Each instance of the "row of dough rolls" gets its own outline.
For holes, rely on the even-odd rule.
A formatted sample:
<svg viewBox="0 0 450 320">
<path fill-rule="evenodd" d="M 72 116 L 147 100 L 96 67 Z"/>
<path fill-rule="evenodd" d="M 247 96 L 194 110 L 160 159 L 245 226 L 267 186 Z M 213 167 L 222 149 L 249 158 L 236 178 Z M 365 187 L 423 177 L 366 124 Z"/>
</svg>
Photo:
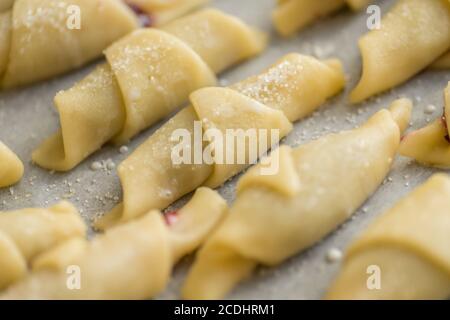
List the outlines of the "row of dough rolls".
<svg viewBox="0 0 450 320">
<path fill-rule="evenodd" d="M 348 249 L 342 269 L 326 295 L 327 299 L 381 299 L 385 300 L 412 299 L 448 299 L 450 295 L 450 234 L 449 230 L 450 222 L 450 177 L 445 174 L 436 174 L 376 220 Z M 379 274 L 372 274 L 380 278 L 369 283 L 368 268 L 374 266 Z"/>
<path fill-rule="evenodd" d="M 369 119 L 366 124 L 356 129 L 326 136 L 293 149 L 285 145 L 272 152 L 270 158 L 279 163 L 279 170 L 273 175 L 262 175 L 263 163 L 250 169 L 239 181 L 237 187 L 237 196 L 226 218 L 199 251 L 182 290 L 182 297 L 189 299 L 217 299 L 225 297 L 240 281 L 250 275 L 258 265 L 275 266 L 316 243 L 350 217 L 377 188 L 388 174 L 399 147 L 401 132 L 405 130 L 409 121 L 412 105 L 406 98 L 394 102 L 389 110 L 381 110 Z"/>
<path fill-rule="evenodd" d="M 110 229 L 90 242 L 85 239 L 85 227 L 73 206 L 64 202 L 47 209 L 27 209 L 2 213 L 0 217 L 0 265 L 3 271 L 0 277 L 0 288 L 8 288 L 0 297 L 4 299 L 141 299 L 155 296 L 167 286 L 173 265 L 183 256 L 193 251 L 206 240 L 195 261 L 183 289 L 184 298 L 221 298 L 259 264 L 274 266 L 317 242 L 348 218 L 377 188 L 389 171 L 399 145 L 401 132 L 406 128 L 411 112 L 411 102 L 403 98 L 394 102 L 389 109 L 380 111 L 359 128 L 327 136 L 294 149 L 283 145 L 269 156 L 278 158 L 279 168 L 275 176 L 261 175 L 263 163 L 253 167 L 242 177 L 237 187 L 237 199 L 229 211 L 224 200 L 215 192 L 206 188 L 199 188 L 189 203 L 176 213 L 168 213 L 165 220 L 159 211 L 152 211 L 133 221 Z M 415 299 L 446 298 L 450 293 L 450 259 L 447 248 L 450 243 L 448 228 L 449 218 L 450 177 L 438 173 L 379 218 L 349 249 L 342 270 L 326 296 L 330 299 Z M 381 289 L 369 290 L 367 284 L 367 266 L 377 265 L 381 271 Z M 80 269 L 81 288 L 76 290 L 68 288 L 66 268 L 75 265 Z"/>
<path fill-rule="evenodd" d="M 89 241 L 77 233 L 68 238 L 70 229 L 81 224 L 76 221 L 59 221 L 54 221 L 45 215 L 62 215 L 61 211 L 68 210 L 73 214 L 75 209 L 65 202 L 48 210 L 36 209 L 0 214 L 0 244 L 5 241 L 0 250 L 12 251 L 9 256 L 1 255 L 0 264 L 11 263 L 11 256 L 20 258 L 20 263 L 9 268 L 11 276 L 2 285 L 11 285 L 0 295 L 0 299 L 145 299 L 153 297 L 164 290 L 170 278 L 172 268 L 179 259 L 195 250 L 222 220 L 227 209 L 226 201 L 215 192 L 206 188 L 199 188 L 189 202 L 175 214 L 171 213 L 166 219 L 159 211 L 153 210 L 133 221 L 111 229 Z M 71 287 L 70 274 L 67 270 L 79 270 L 79 280 L 77 288 Z M 13 241 L 20 250 L 8 247 L 11 241 L 2 238 L 4 229 L 9 231 Z M 31 257 L 31 271 L 24 276 L 24 265 Z M 14 276 L 17 270 L 21 271 L 20 277 Z M 3 270 L 0 279 L 5 280 Z M 36 232 L 27 233 L 30 229 Z"/>
<path fill-rule="evenodd" d="M 191 92 L 203 87 L 215 85 L 216 81 L 215 74 L 220 72 L 258 54 L 265 48 L 266 38 L 264 34 L 248 26 L 236 18 L 214 9 L 206 9 L 170 23 L 160 29 L 142 29 L 135 31 L 112 45 L 105 51 L 107 63 L 102 64 L 84 79 L 68 90 L 60 92 L 55 96 L 55 105 L 59 113 L 61 130 L 46 140 L 33 152 L 32 159 L 40 166 L 51 170 L 64 171 L 70 170 L 109 141 L 119 144 L 126 142 L 141 131 L 149 127 L 169 115 L 187 100 Z"/>
<path fill-rule="evenodd" d="M 206 3 L 209 0 L 190 0 L 186 1 L 178 0 L 165 1 L 155 0 L 71 0 L 67 1 L 55 0 L 2 0 L 0 4 L 0 88 L 11 88 L 50 78 L 77 68 L 99 57 L 104 49 L 117 40 L 134 30 L 140 28 L 139 15 L 145 15 L 152 26 L 160 26 Z M 70 25 L 78 20 L 70 16 L 77 13 L 70 8 L 79 8 L 80 18 L 80 27 Z"/>
<path fill-rule="evenodd" d="M 22 177 L 24 172 L 24 168 L 23 164 L 16 154 L 12 151 L 4 144 L 0 140 L 0 188 L 12 185 L 18 182 Z"/>
<path fill-rule="evenodd" d="M 204 161 L 178 164 L 173 162 L 173 152 L 181 141 L 173 138 L 173 133 L 179 129 L 185 130 L 192 139 L 181 143 L 187 144 L 187 149 L 195 151 L 198 147 L 196 141 L 196 123 L 206 132 L 213 127 L 225 136 L 228 129 L 237 129 L 245 132 L 249 129 L 258 129 L 257 138 L 259 157 L 292 130 L 292 123 L 310 114 L 328 99 L 341 91 L 345 83 L 345 79 L 341 64 L 338 60 L 321 61 L 312 57 L 295 54 L 289 54 L 260 74 L 237 83 L 227 88 L 204 88 L 193 93 L 190 98 L 192 104 L 175 115 L 140 146 L 117 168 L 123 191 L 123 202 L 95 223 L 97 228 L 104 229 L 119 222 L 127 221 L 143 214 L 151 208 L 163 209 L 182 196 L 203 185 L 216 188 L 257 160 L 246 158 L 243 164 L 225 164 L 214 157 L 211 164 Z M 213 146 L 214 153 L 224 155 L 244 152 L 247 157 L 249 149 L 244 134 L 234 144 L 226 143 L 222 146 Z M 279 132 L 278 138 L 272 138 L 272 134 L 260 135 L 259 129 Z M 203 155 L 210 144 L 199 145 Z M 214 141 L 214 137 L 207 137 L 208 142 Z M 245 146 L 244 150 L 236 150 L 240 146 Z"/>
</svg>

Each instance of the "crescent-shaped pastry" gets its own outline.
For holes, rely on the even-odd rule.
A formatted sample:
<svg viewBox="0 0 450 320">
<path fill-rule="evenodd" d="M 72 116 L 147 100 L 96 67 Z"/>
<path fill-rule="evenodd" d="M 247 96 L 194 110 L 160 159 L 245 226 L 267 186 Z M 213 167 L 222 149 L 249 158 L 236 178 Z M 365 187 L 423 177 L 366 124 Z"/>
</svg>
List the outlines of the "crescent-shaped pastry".
<svg viewBox="0 0 450 320">
<path fill-rule="evenodd" d="M 112 141 L 118 144 L 124 143 L 142 130 L 149 127 L 170 114 L 188 99 L 190 93 L 199 88 L 216 84 L 215 72 L 219 72 L 261 52 L 265 46 L 265 36 L 234 17 L 225 14 L 217 10 L 207 9 L 170 23 L 161 30 L 153 29 L 137 30 L 110 46 L 105 52 L 108 63 L 100 65 L 97 69 L 69 90 L 58 93 L 54 101 L 60 117 L 61 130 L 42 143 L 32 156 L 33 160 L 39 165 L 48 169 L 62 171 L 70 170 L 108 141 Z"/>
<path fill-rule="evenodd" d="M 103 50 L 110 44 L 138 27 L 138 22 L 136 17 L 130 9 L 120 0 L 71 0 L 67 1 L 55 0 L 15 0 L 10 10 L 0 13 L 0 87 L 7 88 L 24 85 L 58 75 L 78 67 L 100 56 Z M 74 28 L 70 25 L 71 13 L 70 8 L 79 8 L 82 15 L 80 29 Z"/>
<path fill-rule="evenodd" d="M 284 145 L 270 154 L 271 162 L 279 162 L 279 168 L 274 175 L 263 174 L 264 163 L 251 168 L 240 180 L 237 187 L 237 197 L 225 220 L 207 241 L 198 254 L 182 291 L 183 297 L 189 299 L 218 299 L 223 297 L 244 278 L 250 275 L 257 265 L 275 266 L 301 251 L 313 245 L 349 218 L 380 185 L 390 170 L 400 142 L 401 130 L 405 128 L 411 114 L 411 102 L 405 99 L 395 101 L 391 107 L 391 111 L 383 110 L 371 117 L 366 124 L 356 129 L 326 136 L 294 149 Z"/>
<path fill-rule="evenodd" d="M 450 182 L 448 175 L 436 174 L 375 221 L 348 249 L 342 269 L 327 294 L 327 299 L 380 299 L 384 300 L 413 299 L 446 299 L 450 297 Z M 378 280 L 370 279 L 370 277 L 378 277 Z M 380 273 L 375 274 L 372 269 Z"/>
<path fill-rule="evenodd" d="M 147 22 L 152 26 L 160 26 L 188 13 L 189 12 L 207 3 L 210 0 L 123 0 L 129 5 L 139 14 L 142 13 L 146 16 L 149 21 Z"/>
<path fill-rule="evenodd" d="M 0 188 L 12 185 L 18 182 L 22 178 L 24 171 L 24 167 L 21 161 L 14 152 L 13 152 L 5 145 L 0 141 Z"/>
<path fill-rule="evenodd" d="M 277 0 L 277 7 L 272 14 L 272 20 L 277 31 L 284 36 L 289 36 L 302 29 L 321 17 L 326 16 L 342 8 L 347 4 L 354 10 L 359 10 L 370 2 L 370 0 L 300 0 Z"/>
<path fill-rule="evenodd" d="M 432 67 L 438 69 L 446 69 L 450 68 L 450 51 L 449 51 L 438 59 L 437 61 L 432 64 Z"/>
<path fill-rule="evenodd" d="M 444 92 L 445 107 L 444 108 L 444 116 L 423 128 L 412 132 L 403 137 L 399 153 L 404 156 L 410 157 L 422 164 L 442 168 L 450 168 L 450 146 L 449 135 L 450 113 L 450 81 Z"/>
<path fill-rule="evenodd" d="M 372 31 L 362 37 L 359 42 L 363 63 L 361 79 L 350 95 L 351 102 L 358 103 L 374 95 L 392 88 L 406 81 L 423 69 L 430 65 L 450 48 L 450 0 L 400 0 L 381 21 L 381 29 Z"/>
<path fill-rule="evenodd" d="M 28 266 L 38 255 L 51 248 L 73 237 L 84 237 L 86 232 L 86 228 L 84 223 L 75 208 L 67 202 L 62 202 L 47 209 L 25 209 L 8 212 L 0 212 L 0 289 L 3 289 L 12 283 L 24 277 L 28 271 Z"/>
<path fill-rule="evenodd" d="M 256 161 L 258 156 L 265 152 L 290 131 L 293 123 L 313 112 L 329 98 L 341 91 L 345 83 L 342 67 L 338 60 L 320 61 L 314 58 L 297 54 L 290 54 L 281 59 L 263 73 L 240 82 L 228 88 L 208 88 L 197 91 L 191 95 L 192 105 L 179 112 L 158 130 L 119 166 L 118 171 L 123 190 L 123 202 L 96 223 L 97 228 L 103 229 L 119 222 L 123 222 L 144 214 L 153 208 L 161 209 L 203 184 L 213 188 L 220 186 L 227 180 Z M 209 164 L 203 159 L 176 163 L 173 156 L 178 154 L 178 147 L 182 144 L 189 150 L 203 154 L 212 143 L 198 144 L 196 137 L 204 135 L 198 129 L 205 131 L 207 143 L 215 140 L 207 135 L 209 128 L 217 129 L 225 137 L 229 128 L 247 133 L 249 129 L 255 132 L 259 152 L 254 159 L 246 158 L 244 162 L 219 160 L 215 156 Z M 238 150 L 248 156 L 250 147 L 242 144 L 224 143 L 225 147 L 215 146 L 214 153 L 237 155 L 236 151 L 239 145 L 244 147 Z M 172 135 L 176 132 L 181 130 L 190 138 L 182 141 Z M 266 135 L 259 135 L 259 129 L 265 129 Z M 279 133 L 277 137 L 271 138 L 274 131 Z M 248 136 L 244 134 L 243 139 Z"/>
<path fill-rule="evenodd" d="M 199 188 L 189 203 L 174 216 L 165 220 L 159 211 L 152 211 L 138 219 L 111 229 L 96 238 L 92 242 L 70 241 L 53 250 L 41 255 L 39 264 L 31 275 L 22 281 L 12 286 L 2 295 L 0 299 L 144 299 L 153 297 L 164 289 L 168 283 L 173 265 L 183 256 L 195 250 L 221 221 L 227 209 L 226 202 L 215 192 L 206 188 Z M 75 266 L 80 272 L 80 290 L 70 290 L 67 285 L 68 276 L 65 269 Z"/>
</svg>

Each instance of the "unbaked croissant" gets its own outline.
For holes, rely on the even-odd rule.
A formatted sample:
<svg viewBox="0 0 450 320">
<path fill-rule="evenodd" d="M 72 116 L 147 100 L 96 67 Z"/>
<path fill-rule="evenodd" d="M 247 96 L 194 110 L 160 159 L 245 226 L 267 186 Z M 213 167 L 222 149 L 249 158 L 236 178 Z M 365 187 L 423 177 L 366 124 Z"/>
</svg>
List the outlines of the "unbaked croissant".
<svg viewBox="0 0 450 320">
<path fill-rule="evenodd" d="M 425 127 L 407 134 L 402 140 L 400 148 L 400 154 L 407 157 L 410 157 L 423 164 L 443 168 L 450 168 L 450 146 L 449 135 L 450 113 L 450 81 L 444 92 L 445 107 L 444 108 L 444 116 L 436 120 Z"/>
<path fill-rule="evenodd" d="M 262 174 L 265 164 L 260 164 L 250 169 L 238 182 L 236 199 L 227 217 L 199 251 L 182 291 L 183 297 L 189 299 L 215 299 L 222 298 L 244 278 L 250 275 L 257 265 L 275 266 L 301 251 L 313 245 L 350 217 L 377 188 L 388 174 L 399 146 L 401 133 L 407 126 L 411 111 L 411 102 L 406 99 L 394 101 L 390 110 L 382 110 L 370 118 L 366 124 L 356 129 L 326 136 L 294 149 L 284 145 L 272 153 L 269 158 L 279 163 L 279 168 L 275 175 Z"/>
<path fill-rule="evenodd" d="M 62 202 L 47 209 L 24 209 L 8 212 L 0 212 L 0 289 L 3 289 L 14 282 L 25 277 L 28 272 L 28 265 L 41 253 L 71 238 L 79 237 L 80 238 L 85 236 L 86 228 L 84 223 L 75 208 L 67 202 Z"/>
<path fill-rule="evenodd" d="M 98 57 L 106 47 L 116 40 L 138 27 L 138 20 L 131 10 L 120 0 L 70 0 L 66 1 L 56 0 L 17 0 L 12 3 L 6 3 L 10 9 L 0 13 L 0 87 L 7 88 L 23 85 L 55 76 L 76 68 Z M 69 24 L 71 9 L 75 5 L 80 9 L 81 17 L 81 29 L 74 28 Z"/>
<path fill-rule="evenodd" d="M 105 52 L 108 63 L 100 65 L 97 69 L 69 90 L 58 93 L 54 101 L 60 117 L 61 130 L 42 143 L 32 156 L 33 160 L 44 168 L 61 171 L 70 170 L 108 141 L 112 141 L 119 144 L 126 142 L 141 131 L 167 116 L 187 100 L 191 92 L 199 88 L 216 84 L 215 74 L 261 52 L 265 46 L 265 36 L 234 17 L 212 9 L 207 9 L 167 24 L 161 29 L 142 29 L 134 32 L 113 44 Z"/>
<path fill-rule="evenodd" d="M 450 182 L 448 175 L 436 174 L 375 221 L 348 249 L 342 269 L 327 294 L 327 299 L 421 299 L 448 299 L 450 295 Z"/>
<path fill-rule="evenodd" d="M 450 48 L 450 0 L 400 0 L 381 21 L 381 29 L 372 31 L 362 37 L 359 42 L 363 64 L 360 82 L 352 92 L 350 98 L 353 103 L 361 102 L 369 97 L 394 87 L 408 80 L 423 69 L 430 65 Z"/>
<path fill-rule="evenodd" d="M 14 152 L 13 152 L 5 145 L 0 141 L 0 188 L 3 187 L 9 186 L 16 183 L 21 179 L 23 175 L 24 169 L 23 163 L 21 161 Z"/>
<path fill-rule="evenodd" d="M 342 8 L 347 4 L 354 10 L 359 10 L 369 3 L 370 0 L 300 0 L 277 0 L 277 8 L 273 11 L 272 16 L 273 22 L 276 29 L 282 36 L 289 36 L 315 21 L 319 18 L 330 14 Z"/>
<path fill-rule="evenodd" d="M 96 238 L 91 242 L 71 241 L 43 254 L 38 260 L 38 264 L 29 277 L 9 288 L 0 299 L 140 299 L 151 298 L 163 290 L 168 283 L 173 265 L 183 256 L 195 250 L 223 218 L 227 208 L 226 203 L 216 192 L 206 188 L 199 188 L 189 203 L 175 215 L 171 213 L 166 222 L 159 211 L 151 211 L 139 219 L 109 230 Z M 70 290 L 66 284 L 69 276 L 65 271 L 74 266 L 80 271 L 80 290 Z"/>
<path fill-rule="evenodd" d="M 284 57 L 261 74 L 247 79 L 227 88 L 208 88 L 199 90 L 191 95 L 192 105 L 179 112 L 158 130 L 119 166 L 118 171 L 123 190 L 123 202 L 96 223 L 97 228 L 103 229 L 118 222 L 126 221 L 141 215 L 153 208 L 161 209 L 203 184 L 213 188 L 217 187 L 258 159 L 247 158 L 242 162 L 218 161 L 215 157 L 209 164 L 205 160 L 179 163 L 174 162 L 173 154 L 178 154 L 177 148 L 182 142 L 187 144 L 187 149 L 194 151 L 199 149 L 203 156 L 208 147 L 197 144 L 195 136 L 199 130 L 218 129 L 223 135 L 230 128 L 248 133 L 247 129 L 268 129 L 265 137 L 256 132 L 258 149 L 264 153 L 290 131 L 294 122 L 312 113 L 330 97 L 342 90 L 345 82 L 342 66 L 338 60 L 320 61 L 314 58 L 297 54 L 291 54 Z M 214 152 L 220 150 L 222 154 L 237 154 L 238 141 L 232 146 L 225 148 L 217 147 Z M 194 138 L 187 142 L 172 136 L 178 130 L 184 130 L 187 135 Z M 244 145 L 246 150 L 238 150 L 246 156 L 251 154 L 247 151 L 250 147 Z M 272 138 L 272 133 L 276 129 L 280 136 Z M 207 141 L 213 141 L 215 137 L 207 137 Z"/>
</svg>

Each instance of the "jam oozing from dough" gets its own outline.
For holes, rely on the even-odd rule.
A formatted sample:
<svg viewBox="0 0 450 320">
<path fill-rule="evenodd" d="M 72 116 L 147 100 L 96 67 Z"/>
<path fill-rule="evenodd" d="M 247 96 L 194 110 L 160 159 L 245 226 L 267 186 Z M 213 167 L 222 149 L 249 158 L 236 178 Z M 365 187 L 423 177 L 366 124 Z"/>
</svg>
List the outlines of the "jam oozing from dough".
<svg viewBox="0 0 450 320">
<path fill-rule="evenodd" d="M 170 211 L 165 213 L 164 216 L 166 223 L 170 226 L 176 223 L 178 219 L 178 211 L 176 210 L 172 211 Z"/>
<path fill-rule="evenodd" d="M 145 11 L 137 5 L 129 2 L 125 0 L 126 1 L 124 1 L 131 10 L 135 13 L 139 20 L 142 27 L 151 27 L 153 24 L 153 19 L 150 13 Z"/>
<path fill-rule="evenodd" d="M 445 110 L 444 113 L 442 117 L 441 116 L 441 120 L 445 128 L 447 133 L 445 137 L 446 141 L 450 143 L 450 137 L 448 133 L 448 128 L 445 114 Z"/>
</svg>

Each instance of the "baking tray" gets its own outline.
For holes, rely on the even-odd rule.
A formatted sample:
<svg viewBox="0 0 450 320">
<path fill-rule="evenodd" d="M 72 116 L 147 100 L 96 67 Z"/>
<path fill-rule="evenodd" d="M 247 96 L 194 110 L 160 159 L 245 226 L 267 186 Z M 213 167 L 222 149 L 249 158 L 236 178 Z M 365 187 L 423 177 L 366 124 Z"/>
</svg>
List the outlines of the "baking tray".
<svg viewBox="0 0 450 320">
<path fill-rule="evenodd" d="M 348 105 L 348 92 L 359 78 L 361 64 L 357 41 L 360 36 L 368 31 L 366 25 L 367 16 L 364 11 L 355 14 L 348 10 L 344 10 L 309 27 L 292 38 L 282 39 L 273 32 L 270 16 L 276 0 L 215 0 L 210 5 L 237 16 L 269 33 L 272 38 L 270 46 L 262 55 L 243 64 L 221 76 L 221 83 L 225 85 L 258 73 L 286 53 L 298 52 L 323 58 L 336 57 L 342 59 L 349 80 L 346 91 L 328 102 L 310 117 L 295 124 L 295 129 L 283 142 L 288 145 L 296 146 L 326 134 L 352 128 L 362 123 L 377 110 L 388 106 L 391 101 L 399 97 L 409 97 L 415 101 L 411 129 L 418 129 L 441 114 L 443 88 L 450 79 L 450 71 L 427 70 L 400 87 L 358 106 Z M 158 125 L 144 132 L 128 144 L 129 154 L 121 154 L 116 147 L 106 146 L 69 173 L 52 173 L 31 164 L 31 152 L 40 142 L 58 129 L 58 116 L 51 103 L 55 93 L 70 86 L 90 72 L 98 61 L 80 70 L 47 82 L 5 93 L 0 93 L 0 139 L 13 149 L 25 163 L 25 175 L 21 182 L 13 187 L 0 190 L 0 210 L 47 206 L 65 198 L 74 203 L 88 223 L 96 214 L 110 210 L 121 198 L 121 187 L 115 170 L 92 171 L 90 167 L 93 162 L 111 159 L 118 164 L 157 129 Z M 413 188 L 426 180 L 435 170 L 419 166 L 407 159 L 399 157 L 395 162 L 390 177 L 351 219 L 314 247 L 298 255 L 276 268 L 260 268 L 254 276 L 236 288 L 228 298 L 235 299 L 316 299 L 321 298 L 338 270 L 340 263 L 327 263 L 326 254 L 332 248 L 345 249 L 349 242 L 375 218 Z M 193 257 L 187 257 L 176 268 L 173 279 L 165 292 L 158 297 L 166 299 L 178 298 L 178 292 Z M 234 197 L 236 178 L 218 190 L 231 203 Z M 382 12 L 386 13 L 394 0 L 379 0 Z M 430 104 L 437 106 L 435 114 L 426 114 L 425 107 Z M 175 208 L 182 205 L 186 199 L 174 203 Z"/>
</svg>

